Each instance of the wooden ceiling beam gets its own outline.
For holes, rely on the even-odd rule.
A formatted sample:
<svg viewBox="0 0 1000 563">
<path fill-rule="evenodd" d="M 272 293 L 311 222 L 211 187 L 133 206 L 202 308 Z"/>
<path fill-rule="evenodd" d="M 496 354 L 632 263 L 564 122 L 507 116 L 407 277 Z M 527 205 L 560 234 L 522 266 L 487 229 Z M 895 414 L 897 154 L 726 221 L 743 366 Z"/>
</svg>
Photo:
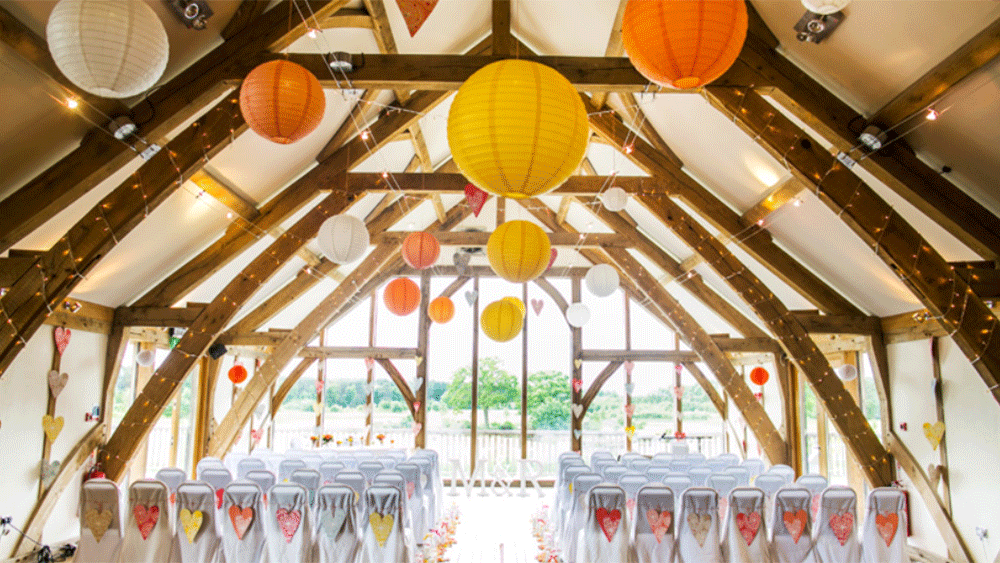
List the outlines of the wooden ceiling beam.
<svg viewBox="0 0 1000 563">
<path fill-rule="evenodd" d="M 137 326 L 142 327 L 189 327 L 203 311 L 204 306 L 193 306 L 177 308 L 163 307 L 154 307 L 120 307 L 115 310 L 115 322 L 127 327 Z"/>
<path fill-rule="evenodd" d="M 357 347 L 311 347 L 307 346 L 302 348 L 298 353 L 298 357 L 324 359 L 362 359 L 366 358 L 379 359 L 414 359 L 418 353 L 416 348 Z"/>
<path fill-rule="evenodd" d="M 511 10 L 512 4 L 511 0 L 492 0 L 492 50 L 493 54 L 501 56 L 508 57 L 514 54 L 514 49 L 515 45 L 511 31 Z"/>
<path fill-rule="evenodd" d="M 429 174 L 423 173 L 393 173 L 390 181 L 378 173 L 348 173 L 343 188 L 354 192 L 396 192 L 401 191 L 409 193 L 445 193 L 464 194 L 465 187 L 469 182 L 461 173 L 434 172 Z M 662 184 L 653 178 L 638 176 L 616 176 L 612 178 L 604 176 L 572 176 L 562 185 L 546 195 L 595 195 L 606 189 L 609 182 L 613 180 L 614 184 L 630 192 L 656 189 Z"/>
<path fill-rule="evenodd" d="M 612 26 L 607 46 L 605 52 L 605 57 L 621 57 L 624 53 L 624 49 L 621 32 L 623 16 L 629 0 L 620 0 Z M 603 109 L 606 103 L 609 92 L 594 92 L 591 97 L 593 105 L 599 109 Z"/>
<path fill-rule="evenodd" d="M 560 232 L 547 233 L 551 245 L 565 247 L 607 247 L 628 248 L 633 246 L 633 242 L 626 235 L 614 233 L 591 233 L 575 234 Z M 441 246 L 485 247 L 492 233 L 470 231 L 468 232 L 432 232 Z M 400 244 L 412 233 L 402 231 L 392 231 L 381 233 L 373 237 L 372 243 Z"/>
<path fill-rule="evenodd" d="M 375 29 L 375 22 L 367 10 L 361 9 L 341 8 L 341 9 L 321 22 L 320 29 L 336 29 L 347 28 L 370 29 Z"/>
<path fill-rule="evenodd" d="M 198 188 L 220 202 L 245 221 L 251 222 L 260 216 L 260 212 L 257 208 L 256 203 L 250 200 L 239 190 L 233 187 L 219 176 L 203 169 L 193 174 L 189 180 L 195 184 Z"/>
<path fill-rule="evenodd" d="M 863 316 L 859 317 L 843 315 L 823 315 L 813 311 L 790 311 L 790 315 L 796 319 L 809 334 L 844 334 L 871 335 L 881 331 L 881 318 L 873 316 Z"/>
<path fill-rule="evenodd" d="M 617 93 L 621 102 L 623 111 L 627 119 L 626 123 L 633 130 L 640 134 L 665 158 L 678 169 L 683 168 L 683 162 L 674 152 L 647 118 L 644 112 L 635 99 L 634 95 L 629 93 Z"/>
<path fill-rule="evenodd" d="M 258 0 L 241 0 L 240 4 L 229 21 L 223 29 L 221 35 L 225 41 L 232 38 L 249 26 L 252 22 L 266 11 L 269 2 Z"/>
</svg>

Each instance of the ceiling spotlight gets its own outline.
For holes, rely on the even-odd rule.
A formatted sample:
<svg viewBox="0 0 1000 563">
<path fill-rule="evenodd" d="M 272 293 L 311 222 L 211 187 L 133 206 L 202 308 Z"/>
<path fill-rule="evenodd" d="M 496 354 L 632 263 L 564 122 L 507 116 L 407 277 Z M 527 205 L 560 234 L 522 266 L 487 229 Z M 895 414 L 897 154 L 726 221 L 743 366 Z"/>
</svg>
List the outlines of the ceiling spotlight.
<svg viewBox="0 0 1000 563">
<path fill-rule="evenodd" d="M 329 65 L 334 71 L 338 71 L 344 73 L 348 73 L 353 72 L 355 68 L 352 56 L 350 53 L 342 52 L 334 52 L 329 55 Z"/>
<path fill-rule="evenodd" d="M 126 140 L 127 138 L 136 133 L 138 129 L 134 122 L 127 116 L 118 116 L 111 121 L 107 126 L 107 128 L 113 135 L 115 139 L 122 141 Z"/>
<path fill-rule="evenodd" d="M 796 33 L 796 37 L 799 41 L 819 44 L 828 37 L 838 26 L 844 18 L 843 12 L 837 11 L 830 13 L 819 13 L 812 11 L 807 11 L 793 27 Z"/>
<path fill-rule="evenodd" d="M 878 127 L 874 125 L 868 125 L 859 136 L 858 139 L 865 147 L 872 151 L 876 151 L 881 148 L 886 140 L 886 133 Z"/>
<path fill-rule="evenodd" d="M 189 29 L 202 30 L 206 29 L 207 25 L 207 21 L 214 13 L 206 0 L 169 0 L 169 4 L 180 21 Z"/>
<path fill-rule="evenodd" d="M 940 113 L 934 109 L 932 107 L 925 116 L 927 120 L 931 121 L 935 121 L 939 117 Z"/>
</svg>

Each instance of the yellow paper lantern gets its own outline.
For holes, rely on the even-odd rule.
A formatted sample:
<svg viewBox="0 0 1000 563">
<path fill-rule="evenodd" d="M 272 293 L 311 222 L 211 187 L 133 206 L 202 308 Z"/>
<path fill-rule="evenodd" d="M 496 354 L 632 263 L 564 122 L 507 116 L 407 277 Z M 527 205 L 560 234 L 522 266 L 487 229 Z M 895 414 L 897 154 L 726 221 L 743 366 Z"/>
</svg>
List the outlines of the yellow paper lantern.
<svg viewBox="0 0 1000 563">
<path fill-rule="evenodd" d="M 503 301 L 506 301 L 514 305 L 520 312 L 522 317 L 526 316 L 526 311 L 525 304 L 517 297 L 510 296 L 503 298 Z"/>
<path fill-rule="evenodd" d="M 516 337 L 521 331 L 523 327 L 523 314 L 514 304 L 507 300 L 503 299 L 494 302 L 485 307 L 481 315 L 480 325 L 484 333 L 493 340 L 499 342 L 506 342 Z"/>
<path fill-rule="evenodd" d="M 487 248 L 488 260 L 493 270 L 501 277 L 513 283 L 521 283 L 533 280 L 546 270 L 551 256 L 551 246 L 547 235 L 540 227 L 527 221 L 518 220 L 501 224 L 489 238 Z"/>
<path fill-rule="evenodd" d="M 588 145 L 589 127 L 586 111 L 577 91 L 569 81 L 555 70 L 539 63 L 512 59 L 507 59 L 487 65 L 475 73 L 459 88 L 449 112 L 447 134 L 454 162 L 469 181 L 480 188 L 495 195 L 520 199 L 542 195 L 560 186 L 579 168 Z"/>
</svg>

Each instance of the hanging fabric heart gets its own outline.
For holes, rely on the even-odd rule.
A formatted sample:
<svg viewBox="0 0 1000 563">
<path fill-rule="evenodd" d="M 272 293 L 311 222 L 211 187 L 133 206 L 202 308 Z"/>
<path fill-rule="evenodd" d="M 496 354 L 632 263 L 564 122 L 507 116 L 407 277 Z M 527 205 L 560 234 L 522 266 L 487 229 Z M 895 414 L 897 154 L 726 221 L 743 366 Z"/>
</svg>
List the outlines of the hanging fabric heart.
<svg viewBox="0 0 1000 563">
<path fill-rule="evenodd" d="M 422 363 L 423 359 L 423 357 L 418 355 L 414 357 L 415 363 L 415 365 L 418 366 Z"/>
<path fill-rule="evenodd" d="M 582 390 L 583 384 L 581 379 L 573 379 L 572 382 L 572 387 L 574 391 L 579 392 Z"/>
<path fill-rule="evenodd" d="M 380 547 L 384 547 L 392 530 L 394 522 L 394 518 L 392 514 L 383 515 L 376 512 L 372 512 L 369 517 L 369 522 L 376 539 Z"/>
<path fill-rule="evenodd" d="M 830 527 L 842 547 L 847 542 L 853 529 L 854 521 L 854 515 L 848 512 L 840 514 L 832 514 L 829 518 L 829 523 Z"/>
<path fill-rule="evenodd" d="M 42 420 L 43 430 L 50 443 L 55 441 L 59 435 L 64 425 L 64 419 L 62 416 L 54 417 L 48 414 L 44 414 Z"/>
<path fill-rule="evenodd" d="M 797 511 L 784 511 L 782 519 L 786 529 L 792 537 L 794 544 L 798 542 L 805 529 L 808 518 L 807 514 L 805 510 L 801 509 Z"/>
<path fill-rule="evenodd" d="M 322 522 L 323 529 L 327 536 L 333 538 L 339 533 L 343 526 L 347 515 L 347 511 L 343 509 L 332 508 L 330 512 L 324 514 Z"/>
<path fill-rule="evenodd" d="M 396 0 L 411 37 L 415 36 L 437 4 L 437 0 Z"/>
<path fill-rule="evenodd" d="M 672 512 L 668 511 L 658 512 L 650 508 L 646 513 L 646 519 L 658 543 L 661 543 L 664 536 L 669 530 L 672 520 Z"/>
<path fill-rule="evenodd" d="M 683 398 L 684 388 L 681 386 L 675 386 L 673 390 L 674 395 L 677 399 L 681 399 Z"/>
<path fill-rule="evenodd" d="M 705 542 L 711 526 L 712 520 L 711 513 L 690 513 L 687 517 L 687 522 L 690 529 L 700 547 L 704 547 Z"/>
<path fill-rule="evenodd" d="M 558 250 L 554 247 L 553 246 L 550 250 L 550 258 L 546 271 L 547 271 L 552 268 L 553 265 L 558 255 Z"/>
<path fill-rule="evenodd" d="M 413 403 L 413 407 L 414 411 L 419 411 L 422 403 L 419 401 L 414 401 Z"/>
<path fill-rule="evenodd" d="M 631 376 L 633 372 L 634 366 L 635 365 L 633 361 L 627 361 L 623 363 L 623 364 L 625 371 L 628 376 Z"/>
<path fill-rule="evenodd" d="M 682 364 L 675 364 L 675 375 L 680 376 L 681 374 L 682 376 L 683 368 Z"/>
<path fill-rule="evenodd" d="M 422 424 L 418 422 L 415 422 L 412 426 L 412 431 L 414 435 L 417 435 L 421 432 L 422 428 Z"/>
<path fill-rule="evenodd" d="M 924 434 L 932 446 L 933 449 L 936 450 L 944 436 L 945 428 L 944 422 L 938 421 L 933 424 L 929 423 L 924 423 L 923 426 Z"/>
<path fill-rule="evenodd" d="M 879 534 L 885 542 L 887 547 L 889 547 L 893 540 L 898 528 L 898 516 L 895 512 L 887 515 L 877 514 L 876 517 L 876 527 Z"/>
<path fill-rule="evenodd" d="M 364 360 L 366 368 L 369 371 L 373 369 L 375 364 L 375 360 L 372 358 L 365 358 Z"/>
<path fill-rule="evenodd" d="M 113 514 L 111 510 L 99 510 L 92 508 L 86 511 L 84 515 L 84 526 L 92 532 L 97 543 L 100 543 L 103 537 L 110 526 L 113 518 Z"/>
<path fill-rule="evenodd" d="M 135 519 L 137 527 L 144 541 L 146 540 L 158 521 L 159 515 L 159 507 L 155 506 L 147 507 L 146 505 L 136 504 L 133 508 L 133 515 Z"/>
<path fill-rule="evenodd" d="M 575 438 L 579 440 L 581 438 L 582 434 L 582 430 L 578 429 L 574 429 L 573 432 Z"/>
<path fill-rule="evenodd" d="M 418 376 L 415 380 L 415 384 L 414 388 L 417 392 L 418 391 L 423 387 L 424 383 L 424 378 Z"/>
<path fill-rule="evenodd" d="M 465 186 L 465 195 L 468 203 L 477 218 L 483 206 L 489 197 L 489 194 L 470 183 Z"/>
<path fill-rule="evenodd" d="M 198 510 L 193 512 L 186 508 L 182 508 L 178 515 L 185 535 L 191 545 L 202 525 L 204 517 L 202 511 Z"/>
<path fill-rule="evenodd" d="M 41 467 L 41 473 L 42 489 L 48 489 L 51 484 L 58 474 L 61 465 L 58 460 L 47 463 L 43 459 Z"/>
<path fill-rule="evenodd" d="M 634 436 L 636 431 L 636 427 L 633 425 L 625 427 L 625 431 L 627 435 L 630 439 Z"/>
<path fill-rule="evenodd" d="M 71 337 L 71 331 L 69 328 L 61 327 L 56 327 L 53 332 L 54 341 L 59 354 L 62 355 L 67 347 Z"/>
<path fill-rule="evenodd" d="M 537 316 L 539 316 L 544 304 L 544 301 L 540 299 L 531 299 L 530 303 L 531 303 L 532 308 Z"/>
<path fill-rule="evenodd" d="M 466 269 L 470 261 L 471 255 L 465 252 L 460 251 L 456 251 L 453 255 L 453 263 L 457 270 L 457 272 L 460 276 L 465 275 Z"/>
<path fill-rule="evenodd" d="M 621 519 L 621 511 L 616 509 L 609 511 L 602 507 L 598 507 L 595 513 L 596 519 L 608 542 L 611 542 L 619 527 Z"/>
<path fill-rule="evenodd" d="M 60 374 L 57 370 L 50 370 L 47 377 L 49 388 L 53 398 L 57 398 L 68 382 L 68 374 L 64 373 Z"/>
<path fill-rule="evenodd" d="M 761 522 L 760 514 L 756 512 L 746 513 L 739 512 L 736 516 L 736 523 L 739 531 L 748 546 L 751 545 L 759 530 Z"/>
<path fill-rule="evenodd" d="M 624 408 L 626 415 L 630 417 L 634 415 L 635 409 L 635 404 L 625 404 Z"/>
<path fill-rule="evenodd" d="M 576 369 L 580 369 L 580 368 L 582 365 L 582 360 L 580 359 L 574 359 L 574 365 Z"/>
<path fill-rule="evenodd" d="M 291 543 L 299 527 L 301 520 L 301 513 L 298 509 L 289 511 L 283 508 L 279 508 L 276 512 L 276 519 L 280 529 L 287 543 Z"/>
<path fill-rule="evenodd" d="M 625 390 L 628 395 L 632 395 L 634 391 L 635 387 L 635 383 L 629 382 L 625 384 Z"/>
<path fill-rule="evenodd" d="M 263 436 L 263 429 L 250 430 L 250 434 L 253 444 L 255 445 L 260 442 Z"/>
<path fill-rule="evenodd" d="M 321 395 L 323 392 L 325 387 L 325 383 L 321 380 L 317 380 L 315 383 L 316 394 Z"/>
<path fill-rule="evenodd" d="M 412 498 L 413 495 L 415 491 L 415 482 L 408 481 L 406 484 L 406 489 L 407 497 L 408 499 Z"/>
<path fill-rule="evenodd" d="M 231 505 L 228 512 L 231 522 L 238 539 L 242 540 L 253 520 L 254 512 L 252 507 L 241 508 L 235 505 Z"/>
<path fill-rule="evenodd" d="M 373 394 L 374 388 L 374 383 L 366 383 L 365 386 L 366 395 L 370 398 Z"/>
<path fill-rule="evenodd" d="M 579 404 L 575 404 L 571 406 L 574 417 L 575 418 L 579 419 L 581 416 L 583 412 L 583 405 Z"/>
<path fill-rule="evenodd" d="M 467 302 L 469 306 L 474 305 L 478 296 L 478 291 L 466 291 L 464 295 Z"/>
</svg>

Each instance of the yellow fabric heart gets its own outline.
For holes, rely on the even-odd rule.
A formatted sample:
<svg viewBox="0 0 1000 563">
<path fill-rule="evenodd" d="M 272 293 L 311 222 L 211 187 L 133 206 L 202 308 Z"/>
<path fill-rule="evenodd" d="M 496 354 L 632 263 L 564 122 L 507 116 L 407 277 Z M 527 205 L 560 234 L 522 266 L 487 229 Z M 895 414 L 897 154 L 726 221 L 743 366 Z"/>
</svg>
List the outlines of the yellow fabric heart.
<svg viewBox="0 0 1000 563">
<path fill-rule="evenodd" d="M 376 539 L 380 547 L 384 547 L 392 530 L 394 522 L 394 517 L 390 514 L 384 515 L 374 512 L 369 515 L 369 521 Z"/>
<path fill-rule="evenodd" d="M 931 444 L 933 449 L 937 449 L 943 437 L 945 430 L 945 425 L 941 420 L 933 424 L 929 423 L 923 423 L 923 429 L 926 437 Z"/>
<path fill-rule="evenodd" d="M 91 508 L 85 512 L 84 519 L 85 527 L 93 533 L 95 539 L 99 544 L 108 529 L 113 519 L 113 513 L 109 510 L 98 511 L 97 509 Z"/>
<path fill-rule="evenodd" d="M 202 511 L 196 511 L 192 512 L 186 508 L 180 510 L 179 515 L 179 519 L 182 525 L 185 534 L 190 544 L 193 544 L 194 539 L 198 532 L 203 522 L 203 515 Z"/>
<path fill-rule="evenodd" d="M 55 418 L 47 414 L 43 416 L 42 426 L 49 442 L 54 442 L 60 433 L 64 425 L 64 418 L 61 416 Z"/>
</svg>

